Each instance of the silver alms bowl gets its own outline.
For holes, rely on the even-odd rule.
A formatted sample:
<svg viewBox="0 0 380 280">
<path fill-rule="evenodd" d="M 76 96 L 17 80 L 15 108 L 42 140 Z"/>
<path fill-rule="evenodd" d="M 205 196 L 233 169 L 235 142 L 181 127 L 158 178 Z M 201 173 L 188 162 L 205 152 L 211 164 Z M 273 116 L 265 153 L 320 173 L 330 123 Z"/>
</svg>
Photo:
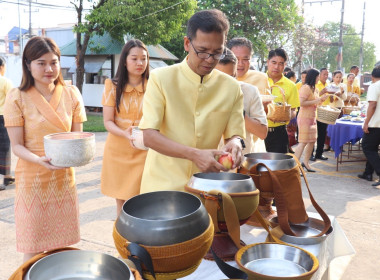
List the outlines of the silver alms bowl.
<svg viewBox="0 0 380 280">
<path fill-rule="evenodd" d="M 106 279 L 111 280 L 133 280 L 135 279 L 132 273 L 126 264 L 122 261 L 110 255 L 98 252 L 79 250 L 72 250 L 68 251 L 64 251 L 49 255 L 39 260 L 31 266 L 23 280 L 50 280 L 54 279 L 58 280 L 71 279 L 79 279 L 84 280 L 89 279 L 93 280 L 95 279 L 102 280 Z"/>
<path fill-rule="evenodd" d="M 293 277 L 310 275 L 310 278 L 301 278 L 304 279 L 310 279 L 312 274 L 318 269 L 318 261 L 315 256 L 299 247 L 274 243 L 256 243 L 240 248 L 236 255 L 235 259 L 239 266 L 247 273 L 250 278 L 248 279 L 282 279 L 282 277 Z M 293 278 L 285 278 L 289 280 Z"/>
<path fill-rule="evenodd" d="M 94 157 L 96 149 L 95 140 L 95 134 L 88 132 L 65 132 L 59 133 L 51 134 L 44 136 L 44 145 L 45 155 L 51 159 L 50 163 L 55 166 L 62 167 L 76 167 L 85 165 L 92 161 Z"/>
<path fill-rule="evenodd" d="M 255 165 L 259 163 L 263 163 L 269 168 L 273 171 L 280 170 L 285 170 L 294 168 L 297 164 L 295 160 L 294 160 L 292 156 L 280 153 L 250 153 L 244 155 L 244 159 L 242 165 L 245 169 L 249 170 Z M 257 171 L 268 171 L 264 167 L 260 166 Z"/>
<path fill-rule="evenodd" d="M 254 183 L 250 176 L 242 174 L 236 173 L 221 172 L 219 173 L 197 173 L 192 176 L 188 184 L 191 188 L 207 192 L 213 190 L 218 190 L 227 193 L 234 193 L 251 192 L 256 190 Z"/>
<path fill-rule="evenodd" d="M 202 234 L 208 227 L 210 223 L 210 219 L 208 213 L 199 198 L 189 193 L 177 191 L 158 191 L 138 195 L 126 201 L 116 222 L 116 228 L 120 235 L 129 241 L 149 246 L 159 246 L 175 244 L 190 240 Z"/>
</svg>

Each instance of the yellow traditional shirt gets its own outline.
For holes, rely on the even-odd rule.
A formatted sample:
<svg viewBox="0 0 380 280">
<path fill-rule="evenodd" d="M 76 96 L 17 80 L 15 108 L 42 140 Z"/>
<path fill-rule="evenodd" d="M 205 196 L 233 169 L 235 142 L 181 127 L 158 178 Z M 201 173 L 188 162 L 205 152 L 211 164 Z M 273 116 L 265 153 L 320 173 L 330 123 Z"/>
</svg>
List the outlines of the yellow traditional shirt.
<svg viewBox="0 0 380 280">
<path fill-rule="evenodd" d="M 245 130 L 243 114 L 243 95 L 237 80 L 219 71 L 215 70 L 203 77 L 203 82 L 200 76 L 191 70 L 185 59 L 182 63 L 152 71 L 148 82 L 143 105 L 143 117 L 139 125 L 140 129 L 155 129 L 172 140 L 184 145 L 201 149 L 216 149 L 222 136 L 227 139 L 235 135 L 245 138 Z M 183 191 L 191 176 L 199 170 L 195 164 L 188 160 L 166 156 L 150 149 L 147 156 L 141 183 L 141 193 L 162 190 L 176 190 Z"/>
<path fill-rule="evenodd" d="M 316 88 L 318 91 L 319 92 L 320 92 L 326 87 L 330 84 L 329 81 L 325 80 L 327 81 L 324 84 L 320 81 L 318 81 L 317 85 L 316 83 Z M 328 105 L 330 102 L 328 97 L 322 104 L 323 105 Z"/>
<path fill-rule="evenodd" d="M 0 76 L 0 115 L 3 115 L 3 109 L 5 101 L 6 95 L 12 88 L 13 87 L 11 81 L 8 79 L 4 77 Z"/>
<path fill-rule="evenodd" d="M 360 90 L 360 83 L 358 78 L 356 77 L 355 76 L 353 83 L 353 85 L 358 87 Z M 347 84 L 347 77 L 346 75 L 343 79 L 343 83 L 346 84 Z"/>
<path fill-rule="evenodd" d="M 300 104 L 298 91 L 296 86 L 294 82 L 291 81 L 283 75 L 281 79 L 275 83 L 274 83 L 272 79 L 268 77 L 269 82 L 270 86 L 276 85 L 277 86 L 281 87 L 285 92 L 285 100 L 290 106 L 291 104 L 291 108 L 296 108 L 300 107 Z M 275 87 L 272 90 L 272 95 L 273 95 L 277 96 L 274 102 L 283 102 L 283 97 L 279 89 Z M 283 123 L 275 123 L 272 121 L 268 119 L 268 127 L 277 127 L 283 125 L 285 124 Z M 288 124 L 289 122 L 285 123 Z"/>
<path fill-rule="evenodd" d="M 347 83 L 347 92 L 352 93 L 354 93 L 358 95 L 359 96 L 361 95 L 361 91 L 359 87 L 354 85 L 355 84 L 349 85 Z"/>
<path fill-rule="evenodd" d="M 256 86 L 259 90 L 260 94 L 268 94 L 270 91 L 270 86 L 268 80 L 268 78 L 266 74 L 258 71 L 252 70 L 248 70 L 246 74 L 242 77 L 238 77 L 237 80 L 240 81 Z"/>
</svg>

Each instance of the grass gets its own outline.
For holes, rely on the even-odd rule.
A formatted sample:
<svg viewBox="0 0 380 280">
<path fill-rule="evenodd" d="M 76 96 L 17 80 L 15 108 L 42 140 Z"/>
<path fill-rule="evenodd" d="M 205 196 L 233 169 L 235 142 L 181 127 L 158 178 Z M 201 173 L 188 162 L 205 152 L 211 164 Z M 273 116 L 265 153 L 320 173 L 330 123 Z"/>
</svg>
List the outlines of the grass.
<svg viewBox="0 0 380 280">
<path fill-rule="evenodd" d="M 103 123 L 103 119 L 102 115 L 91 115 L 87 114 L 87 121 L 85 122 L 84 123 L 83 131 L 92 132 L 106 132 L 106 130 Z"/>
</svg>

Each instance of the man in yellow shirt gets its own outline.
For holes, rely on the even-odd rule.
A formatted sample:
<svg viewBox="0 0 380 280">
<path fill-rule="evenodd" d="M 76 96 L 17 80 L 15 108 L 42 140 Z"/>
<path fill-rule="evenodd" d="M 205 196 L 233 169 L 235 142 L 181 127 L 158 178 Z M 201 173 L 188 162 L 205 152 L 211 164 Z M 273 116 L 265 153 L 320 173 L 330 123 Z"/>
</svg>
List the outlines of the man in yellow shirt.
<svg viewBox="0 0 380 280">
<path fill-rule="evenodd" d="M 236 37 L 227 42 L 227 46 L 235 55 L 238 60 L 237 71 L 237 80 L 256 86 L 259 90 L 260 94 L 268 94 L 268 90 L 270 93 L 270 88 L 267 76 L 263 73 L 255 70 L 250 70 L 250 63 L 253 53 L 252 45 L 251 41 L 244 37 Z"/>
<path fill-rule="evenodd" d="M 278 48 L 269 52 L 267 63 L 268 70 L 267 74 L 270 86 L 276 85 L 284 90 L 285 100 L 291 107 L 291 119 L 296 118 L 296 110 L 300 105 L 298 92 L 295 84 L 283 75 L 284 68 L 288 59 L 288 56 L 284 49 Z M 286 126 L 289 122 L 274 122 L 268 119 L 268 135 L 265 141 L 266 148 L 268 152 L 287 153 L 289 144 Z M 280 91 L 277 87 L 274 87 L 272 93 L 278 97 L 273 102 L 283 102 L 283 97 Z"/>
<path fill-rule="evenodd" d="M 317 159 L 324 160 L 328 160 L 328 158 L 323 155 L 324 149 L 325 140 L 327 133 L 327 127 L 328 125 L 322 122 L 317 121 L 317 148 L 315 152 L 315 156 L 311 156 L 310 160 L 314 161 Z M 328 76 L 329 72 L 327 68 L 321 68 L 320 71 L 320 77 L 319 81 L 316 85 L 316 89 L 320 92 L 326 87 L 330 84 L 328 80 Z M 323 104 L 325 105 L 329 104 L 329 97 Z"/>
<path fill-rule="evenodd" d="M 162 190 L 174 190 L 183 191 L 185 186 L 193 174 L 197 172 L 217 172 L 227 170 L 214 159 L 218 155 L 231 153 L 234 162 L 232 169 L 240 165 L 243 145 L 242 139 L 245 135 L 243 112 L 243 97 L 239 84 L 234 78 L 214 69 L 220 59 L 225 57 L 224 44 L 229 28 L 229 23 L 225 15 L 221 11 L 213 9 L 197 12 L 189 19 L 187 27 L 187 34 L 184 38 L 184 48 L 189 54 L 182 63 L 152 71 L 148 82 L 143 105 L 143 117 L 139 126 L 143 131 L 145 146 L 149 147 L 141 183 L 141 193 Z M 225 145 L 221 151 L 216 150 L 222 136 L 225 140 Z"/>
</svg>

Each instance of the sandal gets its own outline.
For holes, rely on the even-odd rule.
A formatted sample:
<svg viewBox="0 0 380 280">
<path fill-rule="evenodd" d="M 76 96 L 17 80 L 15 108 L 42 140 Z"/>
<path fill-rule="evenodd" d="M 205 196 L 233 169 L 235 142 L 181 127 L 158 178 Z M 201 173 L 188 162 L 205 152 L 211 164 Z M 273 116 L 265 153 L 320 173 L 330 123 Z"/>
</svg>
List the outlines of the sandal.
<svg viewBox="0 0 380 280">
<path fill-rule="evenodd" d="M 3 181 L 3 184 L 6 186 L 14 183 L 15 182 L 15 178 L 13 177 L 5 177 Z"/>
</svg>

